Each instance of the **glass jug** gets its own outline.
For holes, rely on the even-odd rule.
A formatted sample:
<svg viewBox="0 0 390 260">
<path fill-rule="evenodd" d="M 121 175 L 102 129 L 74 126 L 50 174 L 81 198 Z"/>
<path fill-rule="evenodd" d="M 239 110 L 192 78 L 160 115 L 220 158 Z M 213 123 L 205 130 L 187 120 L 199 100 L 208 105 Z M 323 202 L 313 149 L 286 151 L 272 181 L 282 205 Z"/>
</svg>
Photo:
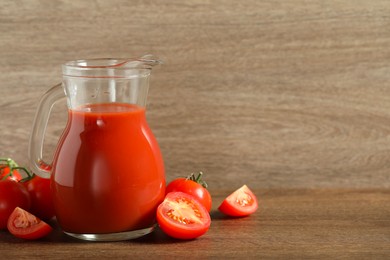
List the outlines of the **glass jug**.
<svg viewBox="0 0 390 260">
<path fill-rule="evenodd" d="M 161 62 L 149 55 L 136 59 L 102 59 L 80 60 L 68 62 L 63 65 L 63 83 L 48 90 L 41 99 L 35 118 L 30 140 L 29 157 L 31 167 L 35 173 L 43 177 L 51 177 L 52 196 L 59 225 L 66 234 L 81 239 L 95 241 L 112 241 L 136 238 L 152 232 L 155 226 L 156 207 L 163 201 L 165 193 L 165 179 L 163 162 L 159 147 L 146 121 L 145 114 L 146 99 L 148 91 L 150 74 L 153 66 Z M 68 110 L 68 121 L 57 147 L 49 170 L 41 166 L 47 164 L 42 160 L 43 141 L 46 127 L 52 106 L 65 96 L 67 100 Z"/>
</svg>

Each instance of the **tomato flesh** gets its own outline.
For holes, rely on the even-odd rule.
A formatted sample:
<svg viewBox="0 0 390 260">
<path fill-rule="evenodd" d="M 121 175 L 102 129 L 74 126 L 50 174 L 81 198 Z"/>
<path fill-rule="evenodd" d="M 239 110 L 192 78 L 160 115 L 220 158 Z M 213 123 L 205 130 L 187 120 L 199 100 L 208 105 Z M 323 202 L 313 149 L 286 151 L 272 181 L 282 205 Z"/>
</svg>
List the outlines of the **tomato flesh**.
<svg viewBox="0 0 390 260">
<path fill-rule="evenodd" d="M 200 184 L 194 181 L 184 178 L 178 178 L 169 183 L 166 188 L 166 194 L 170 193 L 171 192 L 181 192 L 186 193 L 193 196 L 194 197 L 205 207 L 208 212 L 210 212 L 212 204 L 212 201 L 211 196 L 207 189 L 205 188 Z"/>
<path fill-rule="evenodd" d="M 203 205 L 191 195 L 181 192 L 172 192 L 167 194 L 163 202 L 159 206 L 157 210 L 157 220 L 161 229 L 169 236 L 179 239 L 194 239 L 206 233 L 210 226 L 211 222 L 210 215 Z"/>
<path fill-rule="evenodd" d="M 253 213 L 257 210 L 258 206 L 257 198 L 249 188 L 245 185 L 235 191 L 226 198 L 218 208 L 221 212 L 227 215 L 235 217 L 241 217 L 249 215 Z"/>
<path fill-rule="evenodd" d="M 43 237 L 49 234 L 53 230 L 49 225 L 30 213 L 18 207 L 17 206 L 10 216 L 8 220 L 7 227 L 10 233 L 17 237 L 25 239 L 38 239 Z"/>
</svg>

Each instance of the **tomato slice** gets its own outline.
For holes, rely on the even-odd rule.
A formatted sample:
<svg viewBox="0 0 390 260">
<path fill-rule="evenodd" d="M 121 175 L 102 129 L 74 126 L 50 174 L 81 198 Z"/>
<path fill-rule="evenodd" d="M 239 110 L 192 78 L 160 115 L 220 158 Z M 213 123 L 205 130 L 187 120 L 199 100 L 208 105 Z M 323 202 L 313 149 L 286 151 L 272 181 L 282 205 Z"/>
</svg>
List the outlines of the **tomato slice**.
<svg viewBox="0 0 390 260">
<path fill-rule="evenodd" d="M 257 210 L 258 206 L 257 198 L 249 188 L 245 185 L 235 191 L 226 198 L 218 208 L 221 212 L 227 215 L 237 217 L 241 217 L 249 215 L 253 213 Z"/>
<path fill-rule="evenodd" d="M 18 207 L 16 207 L 10 216 L 8 220 L 7 227 L 8 229 L 14 236 L 25 239 L 31 239 L 29 240 L 41 238 L 49 234 L 53 229 L 46 223 L 41 220 L 30 213 Z"/>
<path fill-rule="evenodd" d="M 194 239 L 206 233 L 210 226 L 211 222 L 210 215 L 203 205 L 191 195 L 181 192 L 169 192 L 166 196 L 163 202 L 159 206 L 157 210 L 157 220 L 161 229 L 169 236 L 179 239 Z"/>
</svg>

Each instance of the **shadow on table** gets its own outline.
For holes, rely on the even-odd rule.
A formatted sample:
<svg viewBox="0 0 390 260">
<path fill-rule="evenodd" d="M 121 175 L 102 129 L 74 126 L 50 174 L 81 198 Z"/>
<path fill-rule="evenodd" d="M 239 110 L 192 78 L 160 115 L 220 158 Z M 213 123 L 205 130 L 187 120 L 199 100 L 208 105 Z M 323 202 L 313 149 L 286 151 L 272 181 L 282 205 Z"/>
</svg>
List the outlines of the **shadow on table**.
<svg viewBox="0 0 390 260">
<path fill-rule="evenodd" d="M 26 242 L 35 243 L 33 242 L 42 243 L 67 243 L 71 244 L 96 243 L 118 243 L 116 242 L 99 242 L 87 241 L 74 238 L 65 234 L 61 229 L 55 219 L 48 222 L 53 228 L 53 231 L 47 236 L 41 239 L 30 241 L 23 240 L 15 237 L 6 230 L 0 232 L 0 242 L 4 242 L 12 244 L 24 243 Z M 128 242 L 142 244 L 165 244 L 184 243 L 188 243 L 194 240 L 181 240 L 172 238 L 167 235 L 157 226 L 153 232 L 149 234 L 139 238 L 130 240 L 120 241 L 118 242 Z M 217 210 L 210 211 L 211 220 L 214 221 L 227 220 L 232 218 L 225 215 Z"/>
<path fill-rule="evenodd" d="M 157 226 L 153 232 L 140 238 L 121 241 L 115 242 L 103 242 L 87 241 L 74 238 L 63 233 L 57 223 L 51 223 L 53 227 L 55 225 L 54 231 L 42 240 L 49 242 L 56 243 L 56 242 L 61 243 L 120 243 L 129 242 L 133 243 L 154 244 L 159 244 L 180 243 L 184 243 L 188 241 L 186 241 L 172 238 L 168 236 Z M 190 241 L 192 240 L 187 240 Z"/>
</svg>

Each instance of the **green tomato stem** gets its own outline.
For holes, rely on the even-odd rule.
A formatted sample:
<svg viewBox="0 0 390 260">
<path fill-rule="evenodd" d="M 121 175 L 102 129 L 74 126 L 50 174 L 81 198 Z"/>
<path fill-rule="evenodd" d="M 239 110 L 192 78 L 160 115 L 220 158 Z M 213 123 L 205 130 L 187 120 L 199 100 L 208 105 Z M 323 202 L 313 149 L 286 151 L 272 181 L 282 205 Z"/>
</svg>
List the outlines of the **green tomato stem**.
<svg viewBox="0 0 390 260">
<path fill-rule="evenodd" d="M 186 178 L 189 180 L 191 180 L 199 184 L 205 188 L 207 189 L 208 186 L 206 182 L 202 180 L 203 172 L 199 172 L 197 176 L 196 177 L 194 173 L 192 173 Z"/>
</svg>

